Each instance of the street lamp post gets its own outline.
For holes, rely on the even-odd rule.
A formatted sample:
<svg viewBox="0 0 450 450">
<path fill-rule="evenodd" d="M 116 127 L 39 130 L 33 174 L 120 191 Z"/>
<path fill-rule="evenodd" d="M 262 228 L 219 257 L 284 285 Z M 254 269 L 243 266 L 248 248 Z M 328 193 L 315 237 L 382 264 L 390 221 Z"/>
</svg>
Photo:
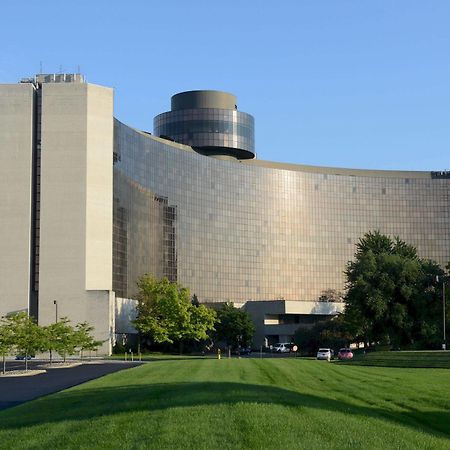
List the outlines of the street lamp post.
<svg viewBox="0 0 450 450">
<path fill-rule="evenodd" d="M 58 321 L 58 304 L 56 300 L 53 301 L 53 302 L 55 306 L 55 323 L 59 322 Z"/>
<path fill-rule="evenodd" d="M 445 292 L 445 280 L 443 280 L 443 295 L 442 293 L 443 299 L 443 341 L 444 341 L 442 346 L 443 350 L 446 350 L 446 311 Z"/>
<path fill-rule="evenodd" d="M 446 314 L 445 293 L 445 278 L 443 278 L 442 281 L 442 299 L 443 319 L 443 339 L 442 350 L 446 350 Z M 439 276 L 436 276 L 436 281 L 439 282 Z"/>
</svg>

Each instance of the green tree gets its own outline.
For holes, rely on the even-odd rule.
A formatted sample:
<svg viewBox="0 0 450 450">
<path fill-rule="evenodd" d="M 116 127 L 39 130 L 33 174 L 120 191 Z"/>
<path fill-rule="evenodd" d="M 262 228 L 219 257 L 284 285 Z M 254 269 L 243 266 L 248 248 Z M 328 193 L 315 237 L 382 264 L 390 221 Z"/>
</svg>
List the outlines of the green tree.
<svg viewBox="0 0 450 450">
<path fill-rule="evenodd" d="M 50 324 L 50 325 L 43 327 L 44 337 L 44 350 L 49 352 L 49 358 L 50 364 L 52 364 L 54 352 L 58 352 L 58 350 L 61 350 L 61 342 L 65 341 L 68 330 L 66 322 L 63 320 L 59 320 L 58 322 Z"/>
<path fill-rule="evenodd" d="M 55 351 L 61 356 L 63 357 L 63 361 L 66 362 L 67 355 L 73 355 L 77 346 L 77 338 L 76 333 L 68 318 L 66 317 L 61 317 L 57 323 L 53 324 L 52 346 Z"/>
<path fill-rule="evenodd" d="M 446 330 L 447 341 L 448 343 L 448 338 L 450 335 L 450 260 L 445 267 L 445 279 L 442 281 L 445 281 L 445 300 Z M 449 348 L 448 345 L 447 348 Z"/>
<path fill-rule="evenodd" d="M 232 302 L 227 302 L 217 312 L 218 323 L 216 325 L 216 338 L 220 341 L 224 341 L 227 346 L 234 348 L 241 346 L 250 346 L 255 332 L 255 326 L 249 314 L 245 311 L 234 307 Z"/>
<path fill-rule="evenodd" d="M 318 299 L 319 302 L 342 302 L 343 300 L 343 296 L 342 292 L 332 289 L 325 289 L 321 294 Z"/>
<path fill-rule="evenodd" d="M 49 351 L 49 361 L 51 365 L 53 361 L 53 354 L 56 350 L 56 346 L 58 331 L 58 323 L 54 324 L 51 324 L 47 326 L 43 327 L 43 351 Z"/>
<path fill-rule="evenodd" d="M 6 371 L 6 356 L 12 352 L 14 347 L 13 330 L 10 324 L 3 319 L 0 323 L 0 352 L 2 355 L 3 363 L 3 367 L 2 371 L 4 375 Z"/>
<path fill-rule="evenodd" d="M 191 302 L 193 306 L 197 306 L 196 307 L 200 305 L 200 303 L 196 294 L 193 294 Z"/>
<path fill-rule="evenodd" d="M 434 280 L 436 275 L 443 275 L 442 271 L 436 263 L 419 258 L 415 248 L 397 237 L 393 239 L 378 232 L 370 232 L 360 239 L 354 261 L 349 262 L 346 269 L 347 287 L 345 317 L 355 338 L 363 339 L 367 343 L 383 341 L 395 346 L 410 345 L 431 345 L 437 336 L 436 332 L 438 309 L 438 294 Z"/>
<path fill-rule="evenodd" d="M 159 280 L 150 275 L 145 275 L 138 280 L 139 291 L 137 297 L 138 302 L 137 309 L 137 317 L 134 323 L 139 333 L 148 337 L 156 343 L 173 343 L 178 342 L 182 352 L 183 343 L 189 340 L 200 341 L 206 339 L 208 332 L 214 330 L 215 312 L 202 305 L 196 306 L 192 304 L 189 290 L 174 282 L 170 282 L 167 278 Z"/>
<path fill-rule="evenodd" d="M 200 304 L 190 308 L 190 315 L 191 329 L 188 338 L 197 342 L 205 340 L 209 338 L 209 333 L 215 330 L 215 325 L 217 321 L 217 315 L 215 311 Z"/>
<path fill-rule="evenodd" d="M 95 351 L 102 343 L 101 341 L 96 341 L 91 334 L 95 327 L 90 326 L 87 322 L 83 322 L 76 325 L 75 330 L 75 345 L 80 351 L 81 360 L 83 357 L 83 351 L 87 350 L 91 351 Z"/>
<path fill-rule="evenodd" d="M 8 316 L 5 318 L 6 324 L 12 330 L 14 346 L 17 354 L 24 356 L 25 368 L 26 372 L 28 369 L 28 357 L 34 356 L 36 352 L 41 351 L 45 346 L 45 337 L 43 331 L 26 312 L 20 312 L 20 313 Z"/>
<path fill-rule="evenodd" d="M 302 326 L 298 328 L 294 336 L 294 341 L 299 347 L 300 351 L 304 354 L 315 354 L 319 347 L 323 347 L 337 349 L 341 347 L 347 347 L 353 339 L 353 337 L 349 331 L 349 326 L 343 314 L 340 314 L 317 322 L 311 327 Z"/>
</svg>

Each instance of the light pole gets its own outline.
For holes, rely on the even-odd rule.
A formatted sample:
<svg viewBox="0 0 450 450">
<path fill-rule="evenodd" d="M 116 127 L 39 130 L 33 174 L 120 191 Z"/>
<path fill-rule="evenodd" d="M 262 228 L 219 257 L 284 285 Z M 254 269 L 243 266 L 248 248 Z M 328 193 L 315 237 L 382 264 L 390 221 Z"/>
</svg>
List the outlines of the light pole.
<svg viewBox="0 0 450 450">
<path fill-rule="evenodd" d="M 445 279 L 443 279 L 443 290 L 442 294 L 443 298 L 443 341 L 444 341 L 442 346 L 443 350 L 446 350 L 446 313 L 445 294 Z"/>
<path fill-rule="evenodd" d="M 443 318 L 443 339 L 442 350 L 446 350 L 446 315 L 445 294 L 445 279 L 443 276 L 442 283 L 442 298 Z M 439 282 L 439 276 L 436 276 L 436 281 Z"/>
<path fill-rule="evenodd" d="M 58 304 L 56 300 L 53 301 L 53 302 L 55 306 L 55 323 L 58 323 Z"/>
</svg>

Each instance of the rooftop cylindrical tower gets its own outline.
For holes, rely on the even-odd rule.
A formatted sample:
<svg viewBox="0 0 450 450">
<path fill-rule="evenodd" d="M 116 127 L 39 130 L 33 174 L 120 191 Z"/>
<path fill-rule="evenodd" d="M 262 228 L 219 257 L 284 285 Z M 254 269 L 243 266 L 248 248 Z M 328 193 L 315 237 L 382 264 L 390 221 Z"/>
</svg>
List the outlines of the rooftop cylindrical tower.
<svg viewBox="0 0 450 450">
<path fill-rule="evenodd" d="M 160 114 L 154 118 L 154 134 L 158 136 L 172 139 L 177 142 L 191 146 L 200 153 L 209 156 L 222 155 L 234 157 L 238 159 L 251 159 L 255 157 L 254 140 L 254 120 L 251 115 L 237 110 L 236 99 L 234 95 L 220 91 L 200 90 L 179 93 L 171 97 L 171 111 Z"/>
</svg>

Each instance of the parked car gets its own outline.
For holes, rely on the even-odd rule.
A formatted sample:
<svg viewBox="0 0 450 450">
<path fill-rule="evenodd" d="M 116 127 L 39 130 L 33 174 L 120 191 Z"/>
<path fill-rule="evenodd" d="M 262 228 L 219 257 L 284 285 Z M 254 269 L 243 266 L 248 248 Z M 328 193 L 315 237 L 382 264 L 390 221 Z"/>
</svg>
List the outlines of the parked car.
<svg viewBox="0 0 450 450">
<path fill-rule="evenodd" d="M 330 361 L 334 355 L 334 351 L 332 349 L 328 348 L 319 348 L 319 349 L 317 353 L 317 359 L 320 360 L 325 360 Z"/>
<path fill-rule="evenodd" d="M 274 345 L 272 350 L 275 352 L 280 353 L 288 353 L 291 351 L 293 344 L 291 343 L 278 343 Z"/>
<path fill-rule="evenodd" d="M 238 347 L 235 351 L 234 353 L 241 356 L 244 355 L 250 355 L 252 351 L 251 347 L 250 346 L 247 346 L 243 347 Z"/>
<path fill-rule="evenodd" d="M 16 355 L 15 359 L 18 360 L 30 360 L 35 356 L 27 355 Z"/>
<path fill-rule="evenodd" d="M 338 359 L 341 360 L 348 360 L 353 358 L 353 353 L 350 348 L 341 348 L 338 353 Z"/>
</svg>

